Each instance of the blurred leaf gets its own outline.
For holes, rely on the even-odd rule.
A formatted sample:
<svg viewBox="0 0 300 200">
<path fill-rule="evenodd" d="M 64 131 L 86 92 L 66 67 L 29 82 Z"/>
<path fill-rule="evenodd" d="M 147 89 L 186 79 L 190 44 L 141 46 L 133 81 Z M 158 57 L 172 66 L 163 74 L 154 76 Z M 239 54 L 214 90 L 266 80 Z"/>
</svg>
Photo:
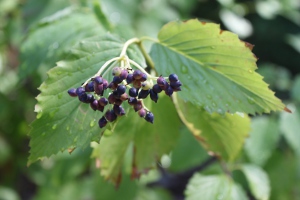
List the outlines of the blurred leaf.
<svg viewBox="0 0 300 200">
<path fill-rule="evenodd" d="M 297 100 L 295 101 L 300 102 L 300 75 L 297 75 L 294 80 L 293 87 L 292 85 L 291 91 L 291 95 L 292 99 Z"/>
<path fill-rule="evenodd" d="M 176 171 L 178 172 L 195 166 L 198 165 L 205 160 L 208 156 L 207 152 L 204 150 L 196 139 L 185 126 L 180 131 L 180 136 L 178 142 L 172 152 L 171 157 L 171 162 L 170 171 Z"/>
<path fill-rule="evenodd" d="M 280 118 L 280 128 L 284 136 L 288 143 L 294 150 L 299 156 L 300 154 L 300 136 L 299 132 L 300 128 L 300 116 L 298 108 L 297 108 L 293 105 L 291 104 L 287 106 L 292 110 L 292 113 L 281 113 Z"/>
<path fill-rule="evenodd" d="M 216 175 L 204 176 L 200 174 L 195 174 L 190 180 L 185 191 L 186 199 L 187 200 L 200 200 L 198 199 L 205 200 L 219 199 L 228 200 L 246 200 L 247 198 L 246 194 L 245 193 L 240 186 L 236 184 L 230 179 L 224 175 Z"/>
<path fill-rule="evenodd" d="M 88 104 L 83 104 L 76 98 L 71 98 L 66 91 L 71 88 L 77 88 L 84 82 L 95 74 L 102 65 L 108 60 L 119 55 L 122 48 L 122 42 L 113 35 L 108 34 L 101 37 L 95 37 L 81 41 L 72 51 L 71 57 L 78 59 L 73 61 L 60 61 L 55 68 L 51 69 L 48 73 L 49 78 L 39 87 L 41 94 L 37 97 L 38 103 L 36 106 L 37 118 L 32 124 L 32 131 L 29 133 L 31 138 L 30 143 L 31 150 L 30 151 L 29 164 L 43 157 L 48 157 L 60 151 L 64 151 L 68 148 L 80 147 L 83 148 L 89 145 L 91 140 L 99 141 L 101 130 L 98 126 L 98 121 L 102 114 L 98 112 L 93 111 Z M 143 59 L 139 53 L 129 49 L 130 57 L 143 65 Z"/>
<path fill-rule="evenodd" d="M 232 114 L 226 113 L 225 115 L 221 115 L 217 113 L 210 114 L 204 110 L 189 102 L 184 102 L 178 95 L 172 95 L 174 96 L 173 100 L 176 106 L 178 114 L 184 123 L 202 145 L 206 149 L 221 157 L 226 160 L 231 161 L 237 156 L 241 149 L 245 139 L 249 131 L 250 127 L 250 121 L 247 115 L 241 116 L 237 114 Z"/>
<path fill-rule="evenodd" d="M 159 42 L 155 43 L 152 47 L 151 54 L 155 63 L 158 74 L 167 75 L 171 73 L 178 74 L 183 85 L 179 97 L 196 105 L 202 106 L 209 112 L 217 112 L 222 113 L 229 112 L 233 113 L 237 111 L 249 113 L 268 113 L 273 110 L 283 110 L 285 107 L 283 103 L 274 96 L 274 92 L 271 91 L 266 83 L 262 81 L 262 77 L 255 72 L 256 68 L 256 58 L 251 51 L 253 46 L 245 42 L 241 42 L 235 34 L 225 31 L 221 31 L 218 25 L 211 23 L 202 23 L 197 20 L 191 20 L 184 22 L 173 22 L 169 23 L 162 28 L 158 35 Z"/>
<path fill-rule="evenodd" d="M 44 20 L 43 23 L 29 34 L 28 38 L 26 39 L 21 48 L 21 54 L 22 64 L 19 71 L 20 78 L 23 78 L 29 75 L 43 65 L 48 69 L 55 66 L 55 63 L 61 59 L 64 59 L 72 46 L 82 39 L 92 36 L 105 33 L 104 29 L 98 22 L 95 16 L 91 12 L 83 11 L 73 11 L 69 9 L 58 12 Z"/>
<path fill-rule="evenodd" d="M 20 200 L 20 198 L 15 190 L 13 190 L 13 189 L 1 186 L 0 187 L 0 199 L 7 200 Z"/>
<path fill-rule="evenodd" d="M 252 163 L 259 165 L 264 165 L 267 160 L 272 154 L 273 150 L 274 150 L 279 139 L 280 134 L 279 133 L 279 126 L 278 121 L 273 118 L 264 116 L 260 116 L 252 119 L 250 136 L 246 140 L 245 146 L 245 150 Z"/>
<path fill-rule="evenodd" d="M 247 165 L 243 164 L 241 168 L 242 171 L 245 175 L 249 185 L 251 192 L 257 200 L 265 200 L 269 199 L 270 195 L 270 182 L 268 176 L 264 170 L 257 166 L 248 164 Z"/>
<path fill-rule="evenodd" d="M 127 148 L 129 148 L 131 143 L 133 142 L 132 155 L 132 177 L 136 177 L 146 169 L 149 168 L 154 167 L 157 160 L 159 160 L 162 155 L 170 152 L 176 143 L 179 135 L 179 130 L 180 122 L 175 109 L 169 97 L 167 96 L 161 96 L 157 104 L 152 103 L 147 106 L 155 116 L 154 124 L 151 124 L 142 119 L 131 109 L 126 116 L 119 120 L 119 122 L 109 135 L 102 137 L 99 145 L 95 150 L 94 155 L 100 160 L 101 166 L 101 174 L 107 179 L 117 180 L 120 171 L 124 162 L 124 155 Z M 106 130 L 104 135 L 111 131 Z"/>
</svg>

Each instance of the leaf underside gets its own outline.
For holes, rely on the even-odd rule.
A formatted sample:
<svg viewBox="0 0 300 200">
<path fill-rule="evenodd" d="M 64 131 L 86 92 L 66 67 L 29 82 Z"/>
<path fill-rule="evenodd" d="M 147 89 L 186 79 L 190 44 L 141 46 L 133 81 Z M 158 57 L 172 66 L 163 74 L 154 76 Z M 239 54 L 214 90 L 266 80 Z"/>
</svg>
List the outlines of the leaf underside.
<svg viewBox="0 0 300 200">
<path fill-rule="evenodd" d="M 239 112 L 243 112 L 252 114 L 259 113 L 268 113 L 272 111 L 285 109 L 285 105 L 280 100 L 274 96 L 274 92 L 269 89 L 267 84 L 262 80 L 262 76 L 255 72 L 257 68 L 256 63 L 256 58 L 251 51 L 252 47 L 250 44 L 240 41 L 236 35 L 227 31 L 221 31 L 218 24 L 210 23 L 202 23 L 197 20 L 191 20 L 184 22 L 173 22 L 169 23 L 162 28 L 158 35 L 159 42 L 155 43 L 151 49 L 151 54 L 157 70 L 159 74 L 166 75 L 173 73 L 180 75 L 179 79 L 182 81 L 182 92 L 179 93 L 179 97 L 196 105 L 203 107 L 210 113 L 214 112 L 223 113 L 228 112 L 232 113 Z"/>
</svg>

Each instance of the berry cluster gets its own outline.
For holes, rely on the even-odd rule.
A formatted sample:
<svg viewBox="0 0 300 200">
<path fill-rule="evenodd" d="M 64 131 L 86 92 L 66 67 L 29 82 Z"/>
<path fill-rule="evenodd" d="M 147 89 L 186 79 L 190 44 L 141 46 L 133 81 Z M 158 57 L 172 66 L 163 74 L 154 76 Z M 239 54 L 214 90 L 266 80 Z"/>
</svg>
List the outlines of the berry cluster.
<svg viewBox="0 0 300 200">
<path fill-rule="evenodd" d="M 138 114 L 142 118 L 151 123 L 154 123 L 154 115 L 143 105 L 143 100 L 149 96 L 156 103 L 158 100 L 158 93 L 164 91 L 170 97 L 174 92 L 181 91 L 181 83 L 176 74 L 172 74 L 167 78 L 161 77 L 152 77 L 148 78 L 148 75 L 140 70 L 125 69 L 120 67 L 116 67 L 112 69 L 113 79 L 109 84 L 107 80 L 100 76 L 96 76 L 91 79 L 80 87 L 74 88 L 68 90 L 69 95 L 73 97 L 78 97 L 79 101 L 90 104 L 90 107 L 95 111 L 97 110 L 103 112 L 106 105 L 111 105 L 109 110 L 108 108 L 104 114 L 100 119 L 98 123 L 100 128 L 105 127 L 108 122 L 112 122 L 116 120 L 118 116 L 122 116 L 125 115 L 125 111 L 121 104 L 126 100 Z M 108 89 L 112 90 L 111 91 L 106 99 L 104 96 L 104 91 Z M 153 85 L 153 80 L 156 79 L 157 83 Z M 126 92 L 127 88 L 129 88 L 127 94 Z"/>
</svg>

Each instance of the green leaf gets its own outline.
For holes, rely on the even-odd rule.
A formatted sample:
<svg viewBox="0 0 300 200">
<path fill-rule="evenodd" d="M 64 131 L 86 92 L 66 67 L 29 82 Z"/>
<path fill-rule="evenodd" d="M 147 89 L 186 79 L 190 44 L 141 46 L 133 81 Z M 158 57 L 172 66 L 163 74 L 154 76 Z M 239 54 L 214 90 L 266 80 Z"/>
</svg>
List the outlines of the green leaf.
<svg viewBox="0 0 300 200">
<path fill-rule="evenodd" d="M 291 90 L 291 94 L 292 98 L 298 102 L 300 102 L 300 75 L 296 76 Z"/>
<path fill-rule="evenodd" d="M 176 143 L 178 137 L 180 122 L 173 104 L 169 97 L 160 95 L 160 98 L 157 104 L 149 102 L 148 101 L 147 106 L 155 116 L 154 124 L 150 124 L 140 117 L 130 107 L 130 110 L 125 117 L 123 117 L 112 131 L 112 133 L 107 133 L 108 130 L 105 131 L 104 135 L 101 139 L 100 144 L 95 148 L 94 157 L 96 157 L 100 160 L 101 166 L 101 174 L 108 179 L 116 180 L 125 161 L 125 153 L 128 148 L 132 155 L 130 158 L 132 177 L 136 177 L 147 168 L 154 167 L 156 163 L 163 154 L 169 153 Z"/>
<path fill-rule="evenodd" d="M 47 70 L 55 66 L 55 63 L 60 60 L 65 58 L 72 46 L 82 39 L 96 35 L 105 33 L 104 29 L 98 22 L 96 18 L 92 13 L 87 11 L 73 10 L 68 9 L 59 12 L 68 12 L 64 14 L 57 13 L 47 18 L 34 30 L 30 34 L 21 47 L 21 55 L 22 63 L 19 70 L 20 77 L 23 78 L 29 75 L 42 66 Z"/>
<path fill-rule="evenodd" d="M 249 185 L 251 192 L 257 200 L 265 200 L 269 199 L 270 193 L 270 182 L 268 176 L 264 170 L 257 166 L 248 164 L 249 165 L 243 165 L 241 168 L 242 171 L 245 175 Z"/>
<path fill-rule="evenodd" d="M 98 124 L 98 120 L 103 114 L 92 110 L 88 104 L 83 104 L 76 98 L 71 98 L 66 91 L 71 88 L 77 88 L 84 82 L 95 74 L 104 63 L 106 61 L 119 55 L 123 45 L 121 40 L 112 35 L 108 34 L 100 37 L 95 37 L 81 41 L 76 47 L 72 49 L 70 57 L 77 58 L 73 61 L 62 61 L 57 64 L 59 65 L 48 72 L 48 78 L 40 87 L 41 94 L 37 97 L 38 103 L 34 111 L 38 112 L 37 119 L 32 124 L 32 129 L 29 134 L 31 138 L 30 143 L 31 150 L 30 151 L 29 164 L 43 157 L 47 157 L 69 148 L 79 147 L 84 148 L 93 140 L 99 141 L 100 134 L 103 130 L 99 129 Z M 135 60 L 143 66 L 145 65 L 143 58 L 136 50 L 129 49 L 128 53 L 131 58 Z M 109 80 L 107 76 L 103 76 Z"/>
<path fill-rule="evenodd" d="M 158 35 L 159 41 L 152 46 L 151 53 L 156 68 L 159 74 L 166 76 L 172 73 L 177 73 L 183 85 L 179 97 L 196 105 L 204 107 L 209 112 L 217 112 L 222 113 L 229 112 L 233 113 L 238 112 L 244 112 L 253 114 L 285 109 L 285 105 L 278 99 L 277 99 L 259 74 L 255 72 L 256 68 L 256 58 L 251 51 L 253 46 L 247 43 L 240 41 L 236 35 L 227 31 L 221 31 L 218 24 L 200 22 L 197 20 L 191 20 L 184 22 L 177 21 L 169 23 L 162 28 Z"/>
<path fill-rule="evenodd" d="M 273 150 L 274 150 L 279 139 L 280 134 L 279 133 L 279 126 L 278 121 L 273 118 L 264 116 L 260 116 L 252 119 L 250 136 L 247 139 L 245 145 L 245 150 L 252 163 L 259 165 L 264 165 L 267 160 L 272 154 Z"/>
<path fill-rule="evenodd" d="M 190 180 L 185 191 L 186 199 L 189 200 L 200 200 L 198 199 L 205 200 L 219 199 L 228 200 L 247 200 L 247 196 L 246 195 L 240 186 L 236 184 L 230 179 L 224 175 L 214 175 L 206 176 L 199 174 L 195 174 Z"/>
<path fill-rule="evenodd" d="M 243 114 L 232 114 L 226 113 L 225 115 L 221 115 L 217 113 L 210 114 L 201 108 L 189 102 L 185 102 L 178 95 L 173 95 L 173 100 L 176 106 L 177 111 L 181 119 L 188 128 L 194 135 L 203 146 L 205 148 L 209 151 L 221 157 L 226 160 L 231 161 L 237 156 L 241 149 L 244 143 L 245 138 L 250 130 L 250 121 L 248 116 Z"/>
<path fill-rule="evenodd" d="M 297 106 L 291 104 L 289 107 L 292 111 L 294 113 L 281 113 L 280 118 L 280 128 L 289 145 L 291 146 L 298 155 L 300 155 L 300 133 L 299 135 L 300 126 L 299 122 L 300 120 L 300 116 L 299 109 L 295 107 Z"/>
</svg>

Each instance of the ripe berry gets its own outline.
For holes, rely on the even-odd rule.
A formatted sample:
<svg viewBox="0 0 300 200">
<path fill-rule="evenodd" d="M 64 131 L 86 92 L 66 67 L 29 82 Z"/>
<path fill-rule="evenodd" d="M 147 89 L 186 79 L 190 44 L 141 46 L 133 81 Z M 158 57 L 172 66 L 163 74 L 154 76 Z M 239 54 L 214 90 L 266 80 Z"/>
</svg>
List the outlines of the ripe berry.
<svg viewBox="0 0 300 200">
<path fill-rule="evenodd" d="M 116 99 L 114 104 L 120 106 L 121 105 L 123 101 L 120 99 Z"/>
<path fill-rule="evenodd" d="M 111 94 L 108 96 L 108 100 L 109 104 L 114 104 L 116 100 L 116 99 L 113 94 Z"/>
<path fill-rule="evenodd" d="M 142 80 L 142 82 L 147 80 L 147 74 L 143 73 L 142 74 L 142 75 L 140 79 L 141 82 Z"/>
<path fill-rule="evenodd" d="M 143 108 L 142 102 L 141 101 L 137 101 L 137 103 L 133 105 L 134 107 L 135 112 L 136 112 L 141 109 Z"/>
<path fill-rule="evenodd" d="M 120 95 L 124 94 L 126 90 L 126 86 L 124 85 L 119 85 L 116 90 L 119 95 Z"/>
<path fill-rule="evenodd" d="M 87 98 L 88 98 L 86 93 L 81 93 L 80 97 L 79 95 L 78 97 L 80 101 L 86 103 L 87 102 Z"/>
<path fill-rule="evenodd" d="M 108 88 L 112 89 L 110 90 L 115 90 L 117 88 L 118 84 L 113 82 L 112 82 L 108 84 Z"/>
<path fill-rule="evenodd" d="M 94 101 L 90 103 L 90 106 L 95 112 L 98 108 L 98 102 L 99 101 L 95 100 Z"/>
<path fill-rule="evenodd" d="M 94 87 L 94 89 L 95 93 L 101 96 L 102 96 L 104 91 L 103 84 L 96 84 L 95 82 Z"/>
<path fill-rule="evenodd" d="M 99 84 L 103 84 L 103 78 L 101 76 L 97 76 L 94 78 L 94 82 L 99 85 Z"/>
<path fill-rule="evenodd" d="M 114 113 L 119 116 L 125 115 L 125 111 L 123 107 L 122 106 L 114 105 L 113 108 Z"/>
<path fill-rule="evenodd" d="M 150 90 L 141 90 L 138 95 L 138 98 L 141 99 L 145 99 L 149 94 Z"/>
<path fill-rule="evenodd" d="M 172 87 L 169 86 L 165 91 L 165 93 L 169 96 L 171 96 L 173 94 L 173 90 Z"/>
<path fill-rule="evenodd" d="M 126 80 L 127 84 L 129 84 L 133 82 L 134 78 L 133 79 L 133 74 L 128 74 Z"/>
<path fill-rule="evenodd" d="M 158 84 L 155 84 L 152 88 L 153 91 L 157 93 L 160 93 L 162 90 Z"/>
<path fill-rule="evenodd" d="M 72 97 L 76 97 L 77 96 L 76 91 L 76 89 L 74 88 L 72 88 L 68 90 L 68 94 Z"/>
<path fill-rule="evenodd" d="M 103 79 L 103 86 L 104 90 L 108 88 L 108 81 L 105 79 Z"/>
<path fill-rule="evenodd" d="M 127 93 L 125 93 L 120 96 L 120 100 L 124 101 L 128 99 L 128 97 Z"/>
<path fill-rule="evenodd" d="M 146 110 L 143 108 L 142 108 L 138 111 L 138 115 L 143 118 L 146 116 Z"/>
<path fill-rule="evenodd" d="M 160 85 L 160 87 L 162 90 L 166 90 L 169 86 L 170 85 L 166 82 L 164 82 L 164 85 Z"/>
<path fill-rule="evenodd" d="M 174 89 L 179 87 L 183 85 L 181 83 L 178 79 L 178 81 L 170 82 L 170 86 Z"/>
<path fill-rule="evenodd" d="M 103 97 L 98 100 L 99 105 L 104 106 L 106 106 L 108 103 L 108 99 L 107 99 Z"/>
<path fill-rule="evenodd" d="M 169 76 L 169 80 L 170 82 L 174 82 L 178 81 L 178 76 L 175 74 L 170 74 Z"/>
<path fill-rule="evenodd" d="M 113 80 L 112 82 L 116 84 L 118 84 L 122 82 L 124 80 L 120 78 L 121 77 L 115 76 L 114 75 Z"/>
<path fill-rule="evenodd" d="M 152 90 L 150 90 L 150 97 L 156 104 L 158 99 L 158 94 Z"/>
<path fill-rule="evenodd" d="M 84 93 L 85 93 L 85 91 L 83 87 L 79 87 L 76 89 L 76 93 L 78 97 L 79 96 Z"/>
<path fill-rule="evenodd" d="M 105 119 L 106 117 L 107 121 L 112 122 L 115 120 L 116 120 L 117 116 L 114 111 L 115 110 L 107 110 L 106 114 L 105 112 Z"/>
<path fill-rule="evenodd" d="M 130 105 L 134 105 L 138 103 L 138 100 L 136 98 L 132 97 L 131 96 L 128 100 L 128 104 Z"/>
<path fill-rule="evenodd" d="M 166 82 L 166 81 L 161 75 L 157 80 L 157 84 L 160 86 L 164 86 Z"/>
<path fill-rule="evenodd" d="M 90 103 L 94 101 L 94 96 L 91 94 L 87 94 L 87 96 L 86 103 Z"/>
<path fill-rule="evenodd" d="M 135 70 L 133 73 L 133 75 L 134 79 L 138 80 L 142 78 L 142 74 L 144 73 L 139 70 Z"/>
<path fill-rule="evenodd" d="M 128 74 L 128 71 L 126 70 L 122 70 L 120 75 L 119 75 L 122 80 L 123 78 L 123 80 L 127 78 Z"/>
<path fill-rule="evenodd" d="M 121 73 L 122 69 L 119 67 L 114 67 L 112 70 L 112 75 L 115 76 L 119 76 Z"/>
<path fill-rule="evenodd" d="M 139 89 L 137 89 L 133 87 L 129 89 L 129 95 L 132 97 L 137 97 L 138 95 L 138 93 Z"/>
<path fill-rule="evenodd" d="M 102 106 L 98 104 L 98 109 L 96 110 L 100 110 L 98 111 L 102 112 L 104 111 L 104 106 Z"/>
<path fill-rule="evenodd" d="M 90 81 L 92 82 L 88 82 L 85 86 L 85 91 L 89 92 L 93 92 L 94 90 L 94 81 Z"/>
<path fill-rule="evenodd" d="M 103 115 L 103 118 L 102 116 L 98 122 L 100 128 L 102 128 L 106 126 L 107 122 L 107 121 Z"/>
<path fill-rule="evenodd" d="M 145 120 L 153 124 L 154 120 L 154 116 L 152 112 L 147 112 L 146 117 L 145 115 Z"/>
</svg>

